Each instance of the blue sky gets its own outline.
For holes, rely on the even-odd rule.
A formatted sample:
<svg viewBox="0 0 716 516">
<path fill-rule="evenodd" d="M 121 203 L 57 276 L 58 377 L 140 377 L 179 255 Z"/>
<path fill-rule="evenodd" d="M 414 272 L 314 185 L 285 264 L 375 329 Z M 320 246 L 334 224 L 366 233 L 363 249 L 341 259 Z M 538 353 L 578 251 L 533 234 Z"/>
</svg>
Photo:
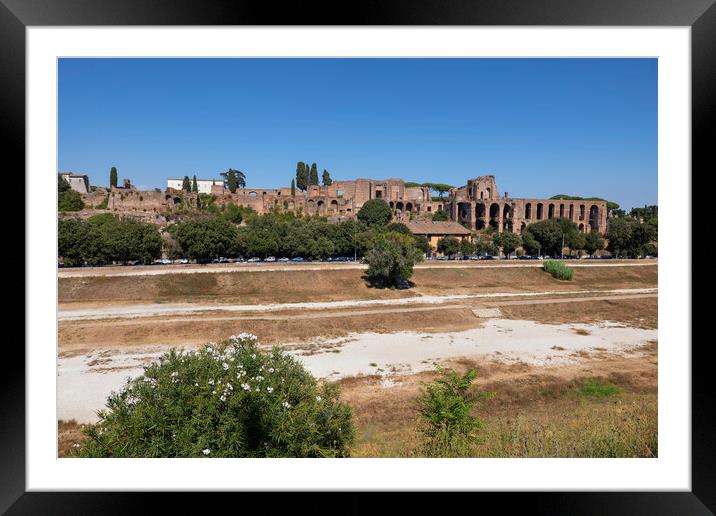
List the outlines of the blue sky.
<svg viewBox="0 0 716 516">
<path fill-rule="evenodd" d="M 108 185 L 110 167 L 117 166 L 120 179 L 128 178 L 139 187 L 164 189 L 167 177 L 213 178 L 230 167 L 245 171 L 249 187 L 289 186 L 298 161 L 316 162 L 320 171 L 327 168 L 334 179 L 399 177 L 406 180 L 464 185 L 468 178 L 494 173 L 501 194 L 508 191 L 512 197 L 547 197 L 559 193 L 604 197 L 629 207 L 657 203 L 657 59 L 60 59 L 59 68 L 59 170 L 89 173 L 91 184 Z"/>
</svg>

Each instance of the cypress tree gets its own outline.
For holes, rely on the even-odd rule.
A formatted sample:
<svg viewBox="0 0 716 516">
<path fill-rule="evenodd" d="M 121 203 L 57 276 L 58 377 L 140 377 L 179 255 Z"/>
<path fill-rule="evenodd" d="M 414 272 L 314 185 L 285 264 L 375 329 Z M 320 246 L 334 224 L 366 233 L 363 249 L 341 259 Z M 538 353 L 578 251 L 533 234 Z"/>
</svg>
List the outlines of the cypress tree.
<svg viewBox="0 0 716 516">
<path fill-rule="evenodd" d="M 295 196 L 295 191 L 296 187 L 295 183 L 295 179 L 292 179 L 291 186 L 291 195 L 294 196 Z"/>
<path fill-rule="evenodd" d="M 196 175 L 193 176 L 192 187 L 192 192 L 197 193 L 198 193 L 198 187 Z"/>
<path fill-rule="evenodd" d="M 309 184 L 312 185 L 318 185 L 319 183 L 316 163 L 315 162 L 311 165 L 310 172 L 310 179 Z"/>
<path fill-rule="evenodd" d="M 191 182 L 188 176 L 185 176 L 182 183 L 182 190 L 188 192 L 192 191 L 191 190 Z"/>
<path fill-rule="evenodd" d="M 325 186 L 329 186 L 332 184 L 332 180 L 329 173 L 325 168 L 322 175 L 323 185 Z"/>
<path fill-rule="evenodd" d="M 304 162 L 297 162 L 296 179 L 296 185 L 299 190 L 304 191 L 307 189 L 308 183 L 308 171 Z"/>
<path fill-rule="evenodd" d="M 110 171 L 110 187 L 117 187 L 118 178 L 117 173 L 117 168 L 113 166 Z"/>
</svg>

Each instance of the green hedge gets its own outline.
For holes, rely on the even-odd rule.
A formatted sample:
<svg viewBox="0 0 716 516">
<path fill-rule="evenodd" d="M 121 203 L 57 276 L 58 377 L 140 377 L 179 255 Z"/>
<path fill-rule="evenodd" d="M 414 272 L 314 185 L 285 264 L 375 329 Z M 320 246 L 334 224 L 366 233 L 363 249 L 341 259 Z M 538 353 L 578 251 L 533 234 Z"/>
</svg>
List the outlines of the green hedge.
<svg viewBox="0 0 716 516">
<path fill-rule="evenodd" d="M 573 276 L 573 269 L 570 268 L 562 262 L 557 260 L 546 260 L 543 265 L 543 269 L 557 279 L 562 280 L 571 280 Z"/>
</svg>

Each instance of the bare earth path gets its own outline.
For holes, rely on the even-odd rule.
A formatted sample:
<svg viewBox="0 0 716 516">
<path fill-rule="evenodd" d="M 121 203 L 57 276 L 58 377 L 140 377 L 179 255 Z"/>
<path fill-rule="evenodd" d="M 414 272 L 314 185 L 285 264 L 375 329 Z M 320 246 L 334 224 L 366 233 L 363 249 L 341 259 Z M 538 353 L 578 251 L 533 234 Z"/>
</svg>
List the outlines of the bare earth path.
<svg viewBox="0 0 716 516">
<path fill-rule="evenodd" d="M 187 265 L 155 266 L 143 266 L 125 267 L 119 266 L 58 269 L 58 278 L 89 277 L 148 276 L 172 274 L 251 272 L 272 272 L 324 270 L 362 270 L 367 269 L 367 265 L 356 263 L 347 263 L 339 265 L 328 263 L 311 263 L 305 265 L 292 263 L 283 264 L 249 263 L 227 264 Z M 502 268 L 537 268 L 542 267 L 542 262 L 538 260 L 527 262 L 505 260 L 497 262 L 430 262 L 417 264 L 415 268 L 422 269 L 441 269 L 445 268 L 458 269 L 483 268 L 487 269 Z M 623 267 L 633 267 L 654 266 L 658 265 L 657 260 L 614 260 L 607 263 L 575 260 L 569 262 L 569 266 L 578 268 Z"/>
<path fill-rule="evenodd" d="M 604 295 L 609 294 L 654 294 L 658 292 L 657 288 L 630 289 L 522 292 L 499 292 L 472 294 L 458 294 L 439 296 L 428 295 L 406 298 L 389 299 L 355 300 L 324 302 L 285 303 L 249 305 L 193 304 L 155 304 L 108 306 L 98 308 L 66 309 L 58 311 L 58 321 L 65 321 L 95 319 L 151 317 L 162 315 L 173 315 L 220 311 L 231 312 L 266 312 L 297 309 L 306 310 L 320 310 L 350 308 L 368 306 L 380 306 L 426 304 L 432 305 L 464 300 L 473 300 L 494 298 L 535 297 L 555 295 L 596 294 Z"/>
</svg>

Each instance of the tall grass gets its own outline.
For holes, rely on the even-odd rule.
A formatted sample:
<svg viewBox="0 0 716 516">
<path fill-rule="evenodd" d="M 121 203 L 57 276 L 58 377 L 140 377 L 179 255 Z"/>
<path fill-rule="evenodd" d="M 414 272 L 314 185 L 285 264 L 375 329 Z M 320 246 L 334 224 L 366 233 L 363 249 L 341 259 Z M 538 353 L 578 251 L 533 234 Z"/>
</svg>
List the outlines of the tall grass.
<svg viewBox="0 0 716 516">
<path fill-rule="evenodd" d="M 543 264 L 543 269 L 547 272 L 551 274 L 555 278 L 561 280 L 572 280 L 573 274 L 573 269 L 570 268 L 561 261 L 555 260 L 545 260 Z"/>
</svg>

